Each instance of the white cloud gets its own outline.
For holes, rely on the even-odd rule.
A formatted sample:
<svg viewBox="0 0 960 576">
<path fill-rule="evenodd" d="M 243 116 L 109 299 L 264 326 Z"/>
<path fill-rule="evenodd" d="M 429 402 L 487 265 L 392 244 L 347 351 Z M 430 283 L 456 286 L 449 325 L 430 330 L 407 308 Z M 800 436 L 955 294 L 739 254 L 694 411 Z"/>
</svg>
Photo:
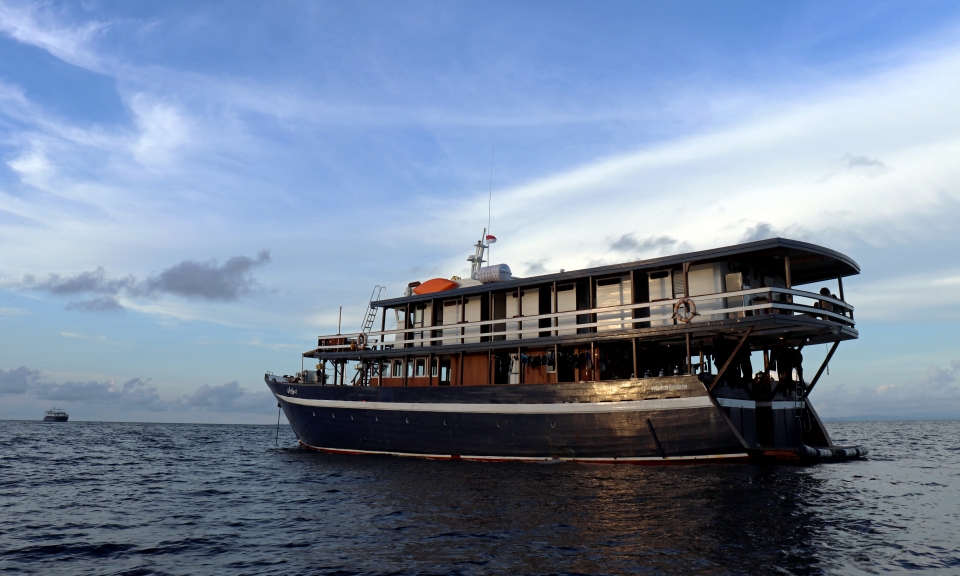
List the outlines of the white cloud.
<svg viewBox="0 0 960 576">
<path fill-rule="evenodd" d="M 147 168 L 168 167 L 173 165 L 177 154 L 192 140 L 192 126 L 180 108 L 172 103 L 158 100 L 145 93 L 138 93 L 130 100 L 129 105 L 136 118 L 139 134 L 131 148 L 134 158 Z"/>
</svg>

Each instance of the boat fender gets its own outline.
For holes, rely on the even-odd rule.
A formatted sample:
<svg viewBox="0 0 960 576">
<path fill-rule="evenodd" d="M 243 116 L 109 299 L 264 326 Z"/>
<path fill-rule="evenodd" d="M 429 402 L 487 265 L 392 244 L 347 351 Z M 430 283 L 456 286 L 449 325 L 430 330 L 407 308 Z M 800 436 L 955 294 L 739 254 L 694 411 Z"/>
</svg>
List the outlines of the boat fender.
<svg viewBox="0 0 960 576">
<path fill-rule="evenodd" d="M 366 333 L 360 333 L 357 337 L 356 344 L 357 348 L 361 349 L 365 349 L 367 345 L 368 338 Z"/>
<path fill-rule="evenodd" d="M 688 323 L 697 315 L 696 304 L 690 299 L 685 298 L 678 301 L 674 304 L 673 317 L 681 322 Z M 682 307 L 684 311 L 680 311 Z"/>
</svg>

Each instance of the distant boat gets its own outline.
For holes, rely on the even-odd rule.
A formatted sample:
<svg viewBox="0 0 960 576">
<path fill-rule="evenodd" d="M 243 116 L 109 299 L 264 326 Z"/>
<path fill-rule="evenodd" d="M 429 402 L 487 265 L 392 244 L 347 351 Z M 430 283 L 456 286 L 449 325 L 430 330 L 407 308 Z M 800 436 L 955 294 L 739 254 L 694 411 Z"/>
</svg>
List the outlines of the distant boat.
<svg viewBox="0 0 960 576">
<path fill-rule="evenodd" d="M 46 422 L 67 422 L 69 417 L 69 416 L 66 412 L 59 408 L 55 408 L 45 412 L 45 415 L 43 421 Z"/>
</svg>

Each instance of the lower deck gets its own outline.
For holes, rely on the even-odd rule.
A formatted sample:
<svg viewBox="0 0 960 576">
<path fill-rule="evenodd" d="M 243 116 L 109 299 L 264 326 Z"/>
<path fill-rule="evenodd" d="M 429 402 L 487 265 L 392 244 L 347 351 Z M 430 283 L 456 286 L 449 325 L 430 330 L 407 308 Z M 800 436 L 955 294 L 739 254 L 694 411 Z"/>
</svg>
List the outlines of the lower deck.
<svg viewBox="0 0 960 576">
<path fill-rule="evenodd" d="M 800 460 L 799 450 L 808 445 L 830 447 L 830 439 L 812 408 L 801 402 L 752 402 L 713 396 L 697 375 L 599 382 L 561 383 L 551 386 L 529 385 L 441 387 L 370 387 L 306 385 L 266 378 L 303 446 L 330 452 L 386 454 L 445 459 L 505 460 L 557 460 L 611 462 L 664 463 L 712 460 L 748 460 L 758 453 L 780 450 L 780 459 Z"/>
</svg>

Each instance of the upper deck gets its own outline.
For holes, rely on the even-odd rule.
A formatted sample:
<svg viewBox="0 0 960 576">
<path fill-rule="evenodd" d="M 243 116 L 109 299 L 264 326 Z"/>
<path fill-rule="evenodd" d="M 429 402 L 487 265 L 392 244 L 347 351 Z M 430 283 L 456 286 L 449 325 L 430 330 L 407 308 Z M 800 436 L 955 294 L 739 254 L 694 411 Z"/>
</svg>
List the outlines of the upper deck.
<svg viewBox="0 0 960 576">
<path fill-rule="evenodd" d="M 390 362 L 390 358 L 422 358 L 433 367 L 437 356 L 454 354 L 463 362 L 463 355 L 493 354 L 507 349 L 521 356 L 527 351 L 561 353 L 563 348 L 596 351 L 594 346 L 606 342 L 632 342 L 635 372 L 638 346 L 686 347 L 686 370 L 691 369 L 691 347 L 708 350 L 717 336 L 752 334 L 748 347 L 757 350 L 788 342 L 797 345 L 855 339 L 854 307 L 844 300 L 842 278 L 860 273 L 858 264 L 847 255 L 810 243 L 778 238 L 720 248 L 579 270 L 465 286 L 446 291 L 375 301 L 370 305 L 382 310 L 380 331 L 320 336 L 317 347 L 303 356 L 338 362 L 349 360 Z M 795 288 L 815 283 L 831 283 L 840 295 Z"/>
<path fill-rule="evenodd" d="M 779 273 L 785 285 L 786 268 L 784 258 L 788 259 L 792 286 L 828 281 L 859 274 L 861 269 L 853 259 L 839 252 L 811 243 L 781 238 L 774 238 L 724 247 L 623 263 L 523 278 L 515 278 L 509 281 L 458 288 L 441 293 L 444 298 L 463 295 L 468 296 L 487 292 L 494 288 L 500 290 L 554 283 L 563 284 L 586 278 L 616 277 L 625 273 L 677 269 L 686 263 L 693 264 L 728 261 Z M 372 302 L 374 306 L 391 308 L 430 301 L 438 296 L 434 293 L 393 298 Z"/>
</svg>

